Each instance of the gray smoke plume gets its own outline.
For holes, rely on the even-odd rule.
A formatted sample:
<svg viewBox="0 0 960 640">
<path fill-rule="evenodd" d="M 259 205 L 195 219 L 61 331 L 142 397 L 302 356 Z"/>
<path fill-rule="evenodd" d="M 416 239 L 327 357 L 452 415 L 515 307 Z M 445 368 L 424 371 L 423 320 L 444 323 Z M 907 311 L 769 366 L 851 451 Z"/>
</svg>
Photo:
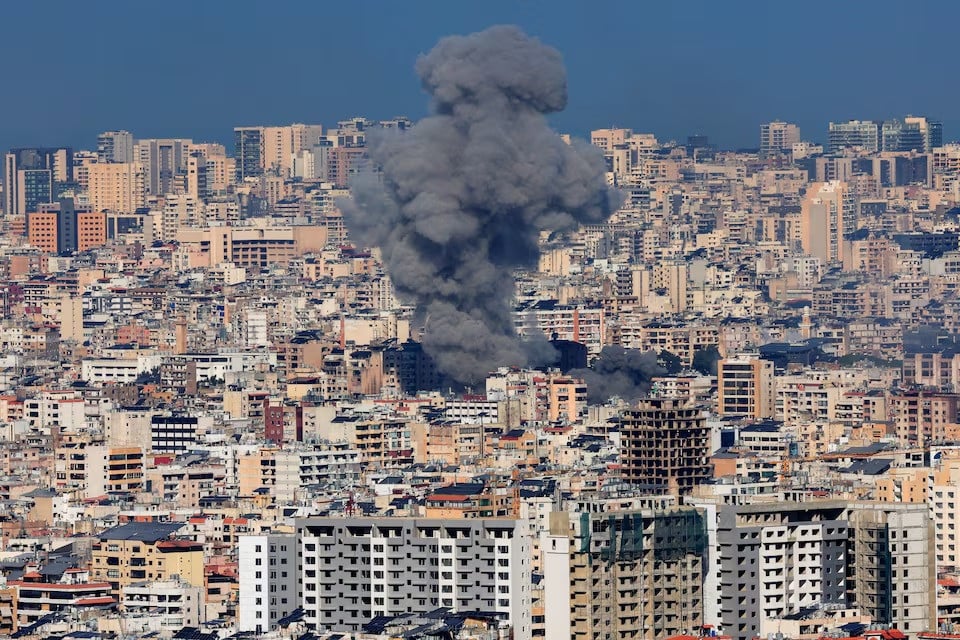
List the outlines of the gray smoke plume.
<svg viewBox="0 0 960 640">
<path fill-rule="evenodd" d="M 422 344 L 442 371 L 461 383 L 475 383 L 500 365 L 542 364 L 542 344 L 531 350 L 516 336 L 513 319 L 514 269 L 535 267 L 539 253 L 538 238 L 541 231 L 557 232 L 604 220 L 620 205 L 620 195 L 605 184 L 605 166 L 600 151 L 581 141 L 568 145 L 547 125 L 544 115 L 566 107 L 566 75 L 559 53 L 513 27 L 501 25 L 473 35 L 443 38 L 415 67 L 431 100 L 431 114 L 406 132 L 374 131 L 368 137 L 370 160 L 382 173 L 361 176 L 352 183 L 353 201 L 342 206 L 350 229 L 358 241 L 381 248 L 384 261 L 400 299 L 414 303 L 426 326 Z"/>
<path fill-rule="evenodd" d="M 631 402 L 647 394 L 650 390 L 652 377 L 666 374 L 666 370 L 657 363 L 657 354 L 652 351 L 643 351 L 635 349 L 627 349 L 620 346 L 607 346 L 602 349 L 599 357 L 588 369 L 574 369 L 569 372 L 570 376 L 583 378 L 587 385 L 588 402 L 592 404 L 603 403 L 615 396 Z"/>
</svg>

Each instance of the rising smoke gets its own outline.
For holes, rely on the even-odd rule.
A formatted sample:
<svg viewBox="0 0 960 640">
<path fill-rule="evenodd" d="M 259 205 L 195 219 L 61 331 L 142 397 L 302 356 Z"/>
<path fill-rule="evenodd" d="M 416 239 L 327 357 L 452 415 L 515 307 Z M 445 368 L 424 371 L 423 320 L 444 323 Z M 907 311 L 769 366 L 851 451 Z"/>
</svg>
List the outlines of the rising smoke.
<svg viewBox="0 0 960 640">
<path fill-rule="evenodd" d="M 570 371 L 569 375 L 583 378 L 587 384 L 588 400 L 591 404 L 603 403 L 613 397 L 618 397 L 629 402 L 636 400 L 649 392 L 652 378 L 667 373 L 665 369 L 658 364 L 656 352 L 625 348 L 618 346 L 607 346 L 602 349 L 599 357 L 588 369 L 575 369 Z"/>
<path fill-rule="evenodd" d="M 431 114 L 406 132 L 372 131 L 368 137 L 370 160 L 382 173 L 362 175 L 352 185 L 353 201 L 343 206 L 352 233 L 362 243 L 381 247 L 384 261 L 400 299 L 414 303 L 426 326 L 422 344 L 442 372 L 462 383 L 477 383 L 498 366 L 544 364 L 544 340 L 533 346 L 518 339 L 513 322 L 514 269 L 535 267 L 539 256 L 538 238 L 541 231 L 566 231 L 580 224 L 604 221 L 620 204 L 620 195 L 605 184 L 605 166 L 600 151 L 581 141 L 568 145 L 548 126 L 544 115 L 564 109 L 567 100 L 566 73 L 559 53 L 512 26 L 497 26 L 473 35 L 446 37 L 416 63 L 416 70 L 432 99 Z"/>
</svg>

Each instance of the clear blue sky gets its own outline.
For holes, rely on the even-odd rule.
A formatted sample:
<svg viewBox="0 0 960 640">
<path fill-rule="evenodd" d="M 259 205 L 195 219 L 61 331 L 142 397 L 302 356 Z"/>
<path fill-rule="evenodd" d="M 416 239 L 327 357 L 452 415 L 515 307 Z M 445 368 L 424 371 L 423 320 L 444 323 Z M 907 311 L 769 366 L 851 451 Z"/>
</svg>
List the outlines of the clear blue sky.
<svg viewBox="0 0 960 640">
<path fill-rule="evenodd" d="M 414 59 L 446 34 L 473 32 L 497 23 L 514 23 L 562 51 L 569 72 L 569 109 L 551 119 L 557 129 L 582 135 L 592 128 L 615 125 L 677 139 L 701 131 L 723 146 L 755 146 L 759 123 L 778 118 L 798 122 L 806 139 L 822 139 L 828 120 L 926 114 L 943 119 L 946 139 L 960 139 L 960 85 L 957 81 L 955 43 L 960 22 L 960 3 L 949 1 L 749 1 L 547 0 L 339 1 L 155 0 L 29 1 L 4 2 L 0 26 L 0 147 L 53 144 L 93 147 L 97 131 L 126 128 L 139 137 L 188 137 L 229 142 L 233 125 L 309 122 L 328 124 L 356 114 L 376 118 L 404 114 L 417 119 L 425 113 L 425 100 L 413 71 Z"/>
</svg>

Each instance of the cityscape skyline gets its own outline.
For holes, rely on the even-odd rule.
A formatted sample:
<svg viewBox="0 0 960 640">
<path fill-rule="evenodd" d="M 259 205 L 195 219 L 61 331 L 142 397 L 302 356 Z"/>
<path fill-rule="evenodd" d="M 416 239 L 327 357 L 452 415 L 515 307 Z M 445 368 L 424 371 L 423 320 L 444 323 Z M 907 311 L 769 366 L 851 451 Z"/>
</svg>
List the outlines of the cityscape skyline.
<svg viewBox="0 0 960 640">
<path fill-rule="evenodd" d="M 10 7 L 10 23 L 44 24 L 44 46 L 37 47 L 25 30 L 4 33 L 8 63 L 16 51 L 31 51 L 7 67 L 7 85 L 30 99 L 3 101 L 6 116 L 0 124 L 0 148 L 54 144 L 88 148 L 99 130 L 127 129 L 139 137 L 186 137 L 229 144 L 231 127 L 257 123 L 331 122 L 358 115 L 380 120 L 403 114 L 416 121 L 426 113 L 411 62 L 443 34 L 472 32 L 494 24 L 513 23 L 563 52 L 569 75 L 570 105 L 549 120 L 554 129 L 586 138 L 592 128 L 608 126 L 630 127 L 682 142 L 688 134 L 702 133 L 723 148 L 754 148 L 760 123 L 778 119 L 797 123 L 808 139 L 825 143 L 827 122 L 851 119 L 885 119 L 898 114 L 926 114 L 942 120 L 948 141 L 960 122 L 947 111 L 959 91 L 938 80 L 935 62 L 948 54 L 950 16 L 960 10 L 948 4 L 927 3 L 911 12 L 908 20 L 890 20 L 903 12 L 892 2 L 873 4 L 869 13 L 854 4 L 826 9 L 827 3 L 814 3 L 803 13 L 748 2 L 736 16 L 708 3 L 685 3 L 683 8 L 612 3 L 600 20 L 588 8 L 572 3 L 551 4 L 549 13 L 539 2 L 506 2 L 448 7 L 437 3 L 411 21 L 400 6 L 365 1 L 345 7 L 289 3 L 283 11 L 242 2 L 227 15 L 216 4 L 180 10 L 167 4 L 165 11 L 106 2 L 83 8 L 64 4 L 46 16 L 33 6 Z M 827 14 L 833 24 L 857 24 L 827 46 L 806 46 Z M 143 38 L 161 39 L 175 33 L 188 47 L 144 47 Z M 884 49 L 872 34 L 882 32 L 902 46 Z M 330 68 L 323 63 L 328 58 L 350 61 Z M 271 79 L 258 88 L 255 78 Z M 249 44 L 231 55 L 231 47 Z M 406 19 L 404 30 L 393 28 Z"/>
<path fill-rule="evenodd" d="M 960 92 L 938 77 L 949 44 L 952 6 L 871 4 L 664 3 L 341 3 L 55 3 L 43 13 L 16 4 L 4 15 L 0 153 L 0 640 L 960 640 L 960 143 L 949 142 L 960 124 L 945 108 Z"/>
</svg>

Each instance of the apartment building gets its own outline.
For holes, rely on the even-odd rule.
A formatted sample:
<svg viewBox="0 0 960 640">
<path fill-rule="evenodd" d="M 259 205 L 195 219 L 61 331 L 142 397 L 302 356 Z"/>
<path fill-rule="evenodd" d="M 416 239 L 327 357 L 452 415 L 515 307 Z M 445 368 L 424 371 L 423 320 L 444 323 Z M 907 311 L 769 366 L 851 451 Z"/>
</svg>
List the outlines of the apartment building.
<svg viewBox="0 0 960 640">
<path fill-rule="evenodd" d="M 577 513 L 555 512 L 550 514 L 549 532 L 542 537 L 540 545 L 544 568 L 544 608 L 546 637 L 597 640 L 608 638 L 632 638 L 648 640 L 662 640 L 701 628 L 703 623 L 703 585 L 707 537 L 703 512 L 693 508 L 677 508 L 663 511 L 602 511 Z"/>
<path fill-rule="evenodd" d="M 272 533 L 264 535 L 238 536 L 238 573 L 239 577 L 238 630 L 262 633 L 274 630 L 279 620 L 289 615 L 301 605 L 298 597 L 297 536 L 293 534 Z"/>
<path fill-rule="evenodd" d="M 743 355 L 720 360 L 717 366 L 718 380 L 718 412 L 725 417 L 740 417 L 758 420 L 772 418 L 774 414 L 774 366 L 772 361 L 762 360 L 758 356 Z"/>
<path fill-rule="evenodd" d="M 208 504 L 207 500 L 224 494 L 227 472 L 224 464 L 195 462 L 187 465 L 167 464 L 148 469 L 145 474 L 145 488 L 153 494 L 153 505 L 163 504 L 183 508 L 202 508 Z"/>
<path fill-rule="evenodd" d="M 952 440 L 951 433 L 956 427 L 958 416 L 958 404 L 960 404 L 960 394 L 948 393 L 935 393 L 919 391 L 903 391 L 889 396 L 889 416 L 893 422 L 895 432 L 900 441 L 921 445 Z"/>
<path fill-rule="evenodd" d="M 38 205 L 37 210 L 26 213 L 27 241 L 31 246 L 46 254 L 66 254 L 86 251 L 104 245 L 107 241 L 106 215 L 90 207 L 75 205 L 73 199 L 67 198 L 54 203 Z"/>
<path fill-rule="evenodd" d="M 176 575 L 193 586 L 204 586 L 203 544 L 194 542 L 174 539 L 175 534 L 183 527 L 181 523 L 132 522 L 108 529 L 99 534 L 92 548 L 91 580 L 110 583 L 110 595 L 121 596 L 129 585 L 147 580 L 164 580 Z"/>
<path fill-rule="evenodd" d="M 552 422 L 561 421 L 572 423 L 580 421 L 585 413 L 587 406 L 587 386 L 582 379 L 565 376 L 554 376 L 548 376 L 547 384 L 549 393 L 549 407 L 548 420 Z"/>
<path fill-rule="evenodd" d="M 846 566 L 844 561 L 847 539 L 846 504 L 839 501 L 833 503 L 801 504 L 774 503 L 743 506 L 725 506 L 717 511 L 716 536 L 716 557 L 720 591 L 714 595 L 719 603 L 719 622 L 724 633 L 740 640 L 751 640 L 759 634 L 761 619 L 781 617 L 802 608 L 846 601 Z"/>
<path fill-rule="evenodd" d="M 477 459 L 482 451 L 483 424 L 466 424 L 456 421 L 448 422 L 444 421 L 427 424 L 414 424 L 412 428 L 415 455 L 418 462 L 441 462 L 452 465 L 459 465 Z"/>
<path fill-rule="evenodd" d="M 894 504 L 858 502 L 849 504 L 849 536 L 847 548 L 847 602 L 872 618 L 875 623 L 892 625 L 905 633 L 913 634 L 934 628 L 937 620 L 935 588 L 937 578 L 935 558 L 934 535 L 925 504 Z"/>
<path fill-rule="evenodd" d="M 175 414 L 173 415 L 155 415 L 151 417 L 150 436 L 151 451 L 158 453 L 181 453 L 190 449 L 192 445 L 198 444 L 202 427 L 200 418 L 193 416 Z"/>
<path fill-rule="evenodd" d="M 901 368 L 902 383 L 906 386 L 915 386 L 930 387 L 938 390 L 955 392 L 960 391 L 960 354 L 955 353 L 951 350 L 944 351 L 918 352 L 905 354 Z"/>
<path fill-rule="evenodd" d="M 194 267 L 204 266 L 209 267 L 227 263 L 250 270 L 255 271 L 278 265 L 287 265 L 291 260 L 308 252 L 319 251 L 326 245 L 327 232 L 325 227 L 314 225 L 235 227 L 227 226 L 202 229 L 180 228 L 175 237 L 184 251 L 192 251 L 198 255 L 200 262 L 190 265 Z"/>
<path fill-rule="evenodd" d="M 843 400 L 844 393 L 852 389 L 854 385 L 812 373 L 778 376 L 775 382 L 775 391 L 774 418 L 788 424 L 793 424 L 806 420 L 832 421 L 837 419 L 838 404 Z"/>
<path fill-rule="evenodd" d="M 762 124 L 760 128 L 760 155 L 764 156 L 791 151 L 794 144 L 800 143 L 800 128 L 795 124 L 779 121 L 770 122 Z"/>
<path fill-rule="evenodd" d="M 24 400 L 22 417 L 27 420 L 31 427 L 59 432 L 77 432 L 82 430 L 86 422 L 84 399 L 74 392 L 66 390 L 60 391 L 51 390 L 43 392 L 35 397 Z"/>
<path fill-rule="evenodd" d="M 936 619 L 931 600 L 934 579 L 930 528 L 923 505 L 816 500 L 807 502 L 772 502 L 747 505 L 722 505 L 716 509 L 715 529 L 708 528 L 716 559 L 717 603 L 708 603 L 724 633 L 740 640 L 749 640 L 759 635 L 762 621 L 781 618 L 827 605 L 856 607 L 878 624 L 890 624 L 901 630 L 917 632 L 927 628 Z"/>
<path fill-rule="evenodd" d="M 312 485 L 330 482 L 347 484 L 358 479 L 363 462 L 362 452 L 346 443 L 333 443 L 307 448 L 282 449 L 273 447 L 265 447 L 238 458 L 238 488 L 240 496 L 253 496 L 258 490 L 267 491 L 276 501 L 295 500 L 298 493 Z"/>
<path fill-rule="evenodd" d="M 327 424 L 319 425 L 317 436 L 325 440 L 336 442 L 346 442 L 359 451 L 364 462 L 377 466 L 394 464 L 413 459 L 413 437 L 410 419 L 404 418 L 390 418 L 359 414 L 344 414 L 337 416 Z"/>
<path fill-rule="evenodd" d="M 85 611 L 90 613 L 117 604 L 116 594 L 111 592 L 111 585 L 105 581 L 91 580 L 91 574 L 83 569 L 68 570 L 60 581 L 46 581 L 40 573 L 34 570 L 28 570 L 20 580 L 10 580 L 7 585 L 16 589 L 16 604 L 17 624 L 20 628 L 27 626 L 54 612 L 73 611 Z"/>
<path fill-rule="evenodd" d="M 559 304 L 556 300 L 539 300 L 515 311 L 515 325 L 520 336 L 536 337 L 543 336 L 549 339 L 568 340 L 586 345 L 590 354 L 598 354 L 606 342 L 606 323 L 603 308 L 566 305 Z"/>
<path fill-rule="evenodd" d="M 97 163 L 87 166 L 88 184 L 88 200 L 93 211 L 98 212 L 108 211 L 131 214 L 144 207 L 147 188 L 147 178 L 143 165 L 133 162 L 123 163 Z"/>
<path fill-rule="evenodd" d="M 634 484 L 657 486 L 668 489 L 672 493 L 687 493 L 710 476 L 708 457 L 711 453 L 710 432 L 702 409 L 686 399 L 650 398 L 640 401 L 635 409 L 624 411 L 619 418 L 621 437 L 621 469 L 624 480 Z"/>
<path fill-rule="evenodd" d="M 84 498 L 94 498 L 113 493 L 138 493 L 143 486 L 145 462 L 143 450 L 139 447 L 109 447 L 101 445 L 89 445 L 83 442 L 66 443 L 56 449 L 54 467 L 56 488 L 61 491 L 76 491 Z"/>
<path fill-rule="evenodd" d="M 502 615 L 512 625 L 512 637 L 518 640 L 529 640 L 531 636 L 530 556 L 531 542 L 526 521 L 503 518 L 464 520 L 394 518 L 310 518 L 297 521 L 297 537 L 301 559 L 299 585 L 306 622 L 312 627 L 348 632 L 357 630 L 373 616 L 428 612 L 442 607 L 457 611 L 483 611 Z"/>
<path fill-rule="evenodd" d="M 844 247 L 843 234 L 851 230 L 850 212 L 854 202 L 846 191 L 846 183 L 835 181 L 823 183 L 816 183 L 810 186 L 801 206 L 801 220 L 802 248 L 804 253 L 819 259 L 824 266 L 842 262 L 844 257 Z"/>
<path fill-rule="evenodd" d="M 659 353 L 665 350 L 678 357 L 684 366 L 692 366 L 693 359 L 697 351 L 713 346 L 720 347 L 720 330 L 718 326 L 705 324 L 677 324 L 661 322 L 647 322 L 633 329 L 627 325 L 622 327 L 624 333 L 621 339 L 622 346 L 647 351 L 652 350 Z"/>
<path fill-rule="evenodd" d="M 134 137 L 129 131 L 121 130 L 116 131 L 108 131 L 100 133 L 97 137 L 97 161 L 103 163 L 121 163 L 130 162 L 133 158 Z"/>
<path fill-rule="evenodd" d="M 949 449 L 931 452 L 932 469 L 918 469 L 917 490 L 913 493 L 921 495 L 915 501 L 926 501 L 933 524 L 935 537 L 934 547 L 937 571 L 952 572 L 960 570 L 960 487 L 960 462 L 956 450 Z M 901 481 L 899 495 L 892 496 L 903 499 L 904 493 Z"/>
<path fill-rule="evenodd" d="M 198 627 L 206 621 L 205 590 L 203 586 L 192 585 L 177 577 L 164 580 L 146 581 L 131 584 L 126 587 L 120 604 L 128 631 L 138 627 L 142 632 L 151 632 L 163 634 L 173 634 L 185 627 Z"/>
</svg>

